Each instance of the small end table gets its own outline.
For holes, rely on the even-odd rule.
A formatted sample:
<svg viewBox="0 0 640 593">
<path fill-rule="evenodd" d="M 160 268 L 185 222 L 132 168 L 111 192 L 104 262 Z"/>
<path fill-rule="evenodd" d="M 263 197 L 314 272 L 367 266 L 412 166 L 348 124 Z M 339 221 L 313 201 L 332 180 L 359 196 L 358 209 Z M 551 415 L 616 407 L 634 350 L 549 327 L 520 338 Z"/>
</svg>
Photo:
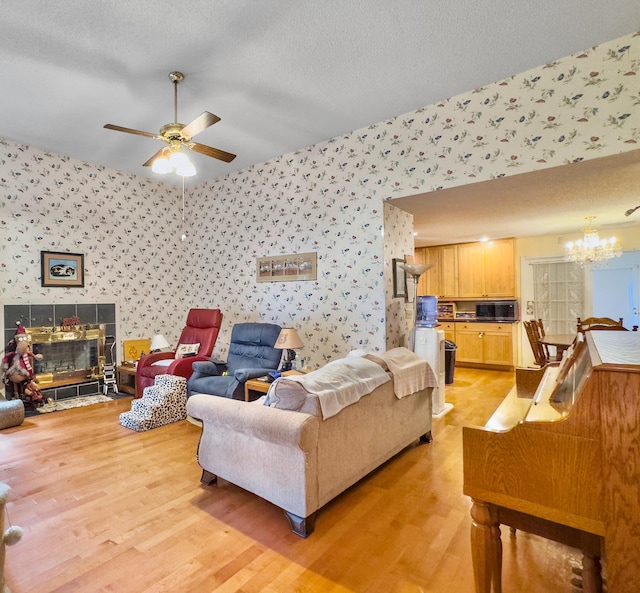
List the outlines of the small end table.
<svg viewBox="0 0 640 593">
<path fill-rule="evenodd" d="M 136 375 L 137 365 L 130 363 L 124 363 L 116 368 L 116 378 L 118 390 L 134 396 L 136 395 Z"/>
<path fill-rule="evenodd" d="M 268 392 L 271 383 L 265 380 L 255 379 L 251 379 L 245 382 L 244 393 L 244 397 L 245 401 L 249 402 L 249 392 L 253 391 L 264 394 Z M 288 376 L 305 374 L 311 371 L 308 369 L 303 369 L 299 370 L 294 370 L 286 371 L 280 376 Z"/>
</svg>

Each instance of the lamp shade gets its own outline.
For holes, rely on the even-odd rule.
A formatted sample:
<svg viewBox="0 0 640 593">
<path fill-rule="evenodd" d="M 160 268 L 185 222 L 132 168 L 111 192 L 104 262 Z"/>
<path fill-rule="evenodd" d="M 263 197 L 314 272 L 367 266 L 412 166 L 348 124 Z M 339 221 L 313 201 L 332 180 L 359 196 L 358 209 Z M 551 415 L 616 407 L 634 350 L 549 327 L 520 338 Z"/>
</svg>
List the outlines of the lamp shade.
<svg viewBox="0 0 640 593">
<path fill-rule="evenodd" d="M 152 167 L 152 171 L 156 173 L 162 174 L 166 174 L 172 172 L 172 167 L 167 158 L 163 156 L 158 156 L 153 162 Z"/>
<path fill-rule="evenodd" d="M 402 263 L 398 263 L 399 267 L 415 278 L 419 277 L 423 274 L 430 269 L 434 267 L 435 264 L 416 264 Z"/>
<path fill-rule="evenodd" d="M 296 330 L 292 328 L 283 328 L 280 333 L 275 343 L 274 347 L 280 349 L 297 349 L 303 347 L 303 343 L 300 338 Z"/>
<path fill-rule="evenodd" d="M 153 336 L 150 347 L 151 351 L 155 351 L 170 347 L 170 345 L 163 335 L 157 334 Z"/>
<path fill-rule="evenodd" d="M 196 174 L 195 166 L 191 163 L 187 155 L 181 151 L 179 144 L 172 145 L 161 150 L 160 154 L 153 160 L 152 167 L 152 171 L 156 173 L 163 174 L 174 172 L 183 177 L 190 177 Z"/>
</svg>

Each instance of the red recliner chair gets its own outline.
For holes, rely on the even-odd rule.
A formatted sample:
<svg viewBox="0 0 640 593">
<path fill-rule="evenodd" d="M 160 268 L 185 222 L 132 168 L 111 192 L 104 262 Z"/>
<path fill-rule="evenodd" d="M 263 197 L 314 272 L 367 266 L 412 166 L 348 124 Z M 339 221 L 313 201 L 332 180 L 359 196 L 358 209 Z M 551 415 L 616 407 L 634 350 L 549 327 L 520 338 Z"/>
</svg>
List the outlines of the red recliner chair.
<svg viewBox="0 0 640 593">
<path fill-rule="evenodd" d="M 176 359 L 176 352 L 162 352 L 152 353 L 142 357 L 138 362 L 136 373 L 136 398 L 142 397 L 144 388 L 154 384 L 156 375 L 163 374 L 168 374 L 181 376 L 188 380 L 192 373 L 192 364 L 196 361 L 208 360 L 211 355 L 219 333 L 223 316 L 219 309 L 191 309 L 188 314 L 186 324 L 180 336 L 178 346 L 200 344 L 196 355 Z"/>
</svg>

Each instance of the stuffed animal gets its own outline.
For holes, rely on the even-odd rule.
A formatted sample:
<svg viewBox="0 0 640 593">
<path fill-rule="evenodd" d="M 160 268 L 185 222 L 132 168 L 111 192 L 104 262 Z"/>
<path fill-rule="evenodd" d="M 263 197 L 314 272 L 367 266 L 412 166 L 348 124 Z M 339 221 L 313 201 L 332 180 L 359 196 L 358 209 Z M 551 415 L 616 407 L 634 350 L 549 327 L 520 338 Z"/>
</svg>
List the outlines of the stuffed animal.
<svg viewBox="0 0 640 593">
<path fill-rule="evenodd" d="M 6 484 L 0 482 L 0 593 L 8 593 L 9 589 L 6 585 L 4 574 L 5 552 L 5 546 L 10 546 L 20 541 L 24 531 L 18 526 L 9 526 L 6 530 L 4 527 L 5 507 L 8 500 L 8 496 L 10 489 Z"/>
<path fill-rule="evenodd" d="M 36 382 L 32 361 L 43 359 L 41 354 L 34 355 L 29 348 L 28 338 L 23 326 L 18 323 L 18 328 L 14 337 L 7 346 L 6 353 L 3 360 L 3 376 L 7 397 L 16 395 L 26 402 L 36 405 L 42 403 L 43 395 Z"/>
</svg>

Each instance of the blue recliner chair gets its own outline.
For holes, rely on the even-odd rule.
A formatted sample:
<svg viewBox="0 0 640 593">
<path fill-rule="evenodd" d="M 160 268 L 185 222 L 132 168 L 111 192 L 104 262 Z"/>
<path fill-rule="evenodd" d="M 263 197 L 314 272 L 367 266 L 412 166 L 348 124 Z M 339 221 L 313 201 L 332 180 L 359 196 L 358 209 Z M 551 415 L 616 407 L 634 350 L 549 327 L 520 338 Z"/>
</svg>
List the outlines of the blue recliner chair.
<svg viewBox="0 0 640 593">
<path fill-rule="evenodd" d="M 269 372 L 277 370 L 281 361 L 282 350 L 274 347 L 281 329 L 279 325 L 264 323 L 240 323 L 233 326 L 228 355 L 226 363 L 210 361 L 194 362 L 193 367 L 193 373 L 187 382 L 187 395 L 201 393 L 237 399 L 244 399 L 244 384 L 247 380 L 265 375 Z M 225 370 L 227 375 L 222 375 Z"/>
</svg>

